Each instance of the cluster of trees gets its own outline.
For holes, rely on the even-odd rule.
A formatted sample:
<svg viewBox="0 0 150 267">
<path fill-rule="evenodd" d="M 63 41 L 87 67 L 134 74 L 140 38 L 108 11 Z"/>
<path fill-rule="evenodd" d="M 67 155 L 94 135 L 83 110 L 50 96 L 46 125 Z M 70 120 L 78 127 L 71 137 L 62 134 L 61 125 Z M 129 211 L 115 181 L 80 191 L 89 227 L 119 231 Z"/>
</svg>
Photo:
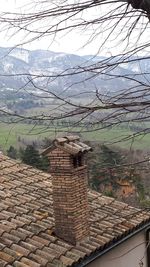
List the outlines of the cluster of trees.
<svg viewBox="0 0 150 267">
<path fill-rule="evenodd" d="M 92 160 L 91 171 L 91 178 L 92 176 L 91 182 L 91 186 L 98 191 L 99 191 L 100 184 L 103 183 L 111 182 L 112 185 L 115 186 L 117 185 L 115 183 L 117 178 L 120 177 L 121 171 L 122 173 L 122 167 L 123 157 L 120 152 L 115 151 L 104 145 L 103 145 L 99 147 L 99 151 L 94 155 L 94 159 Z"/>
<path fill-rule="evenodd" d="M 89 159 L 90 163 L 90 175 L 89 184 L 93 189 L 109 196 L 115 197 L 119 199 L 123 197 L 123 200 L 129 202 L 131 205 L 130 201 L 131 195 L 133 200 L 137 205 L 141 205 L 145 203 L 146 195 L 144 184 L 144 179 L 139 170 L 138 166 L 135 164 L 131 164 L 131 162 L 125 151 L 116 148 L 116 149 L 103 145 L 99 145 L 96 151 L 92 153 Z M 127 188 L 127 195 L 121 188 Z M 120 197 L 120 191 L 122 194 Z"/>
<path fill-rule="evenodd" d="M 20 148 L 18 152 L 17 149 L 12 146 L 11 145 L 7 151 L 7 155 L 12 158 L 15 159 L 19 158 L 21 159 L 23 163 L 27 164 L 44 171 L 48 171 L 49 165 L 49 161 L 47 157 L 40 154 L 38 150 L 36 149 L 34 145 L 27 145 L 26 148 Z"/>
<path fill-rule="evenodd" d="M 8 109 L 19 111 L 21 111 L 32 108 L 36 107 L 40 107 L 44 104 L 42 104 L 33 100 L 27 99 L 25 99 L 21 100 L 23 99 L 19 100 L 15 101 L 15 100 L 7 104 Z"/>
<path fill-rule="evenodd" d="M 139 205 L 149 204 L 149 200 L 146 200 L 146 192 L 144 182 L 144 178 L 145 174 L 142 174 L 139 170 L 138 166 L 134 164 L 131 164 L 131 158 L 133 158 L 133 155 L 128 155 L 127 151 L 121 149 L 109 147 L 105 145 L 95 145 L 95 148 L 93 152 L 89 154 L 88 158 L 89 166 L 89 186 L 93 189 L 109 196 L 115 197 L 121 200 L 120 192 L 123 192 L 121 188 L 127 182 L 127 187 L 134 187 L 135 189 L 134 193 L 130 193 L 127 195 L 123 193 L 123 200 L 129 202 L 131 205 L 130 200 L 132 195 L 132 201 Z M 49 171 L 49 167 L 50 163 L 47 157 L 41 155 L 36 147 L 35 143 L 28 145 L 24 148 L 20 148 L 18 152 L 12 145 L 7 151 L 7 155 L 12 158 L 15 159 L 19 158 L 25 163 L 41 170 L 45 171 Z M 48 147 L 51 143 L 51 140 L 45 138 L 44 143 L 44 148 Z M 140 152 L 137 152 L 135 157 L 139 157 Z M 139 166 L 142 168 L 143 164 Z M 150 197 L 148 193 L 147 197 Z M 94 144 L 91 145 L 94 147 Z"/>
</svg>

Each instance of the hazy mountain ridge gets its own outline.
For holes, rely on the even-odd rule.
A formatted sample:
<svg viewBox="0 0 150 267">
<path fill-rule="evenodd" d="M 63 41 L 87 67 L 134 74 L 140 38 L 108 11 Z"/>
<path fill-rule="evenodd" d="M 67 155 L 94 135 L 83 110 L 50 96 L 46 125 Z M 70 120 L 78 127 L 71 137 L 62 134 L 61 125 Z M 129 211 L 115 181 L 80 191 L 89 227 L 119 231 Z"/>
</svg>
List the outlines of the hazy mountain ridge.
<svg viewBox="0 0 150 267">
<path fill-rule="evenodd" d="M 123 64 L 114 68 L 110 67 L 112 61 L 108 61 L 108 65 L 110 70 L 105 73 L 98 74 L 93 70 L 89 72 L 84 72 L 84 67 L 87 67 L 92 64 L 101 67 L 105 60 L 107 63 L 107 58 L 103 57 L 85 56 L 81 56 L 63 53 L 59 53 L 43 50 L 37 50 L 31 51 L 19 48 L 11 49 L 13 48 L 0 48 L 0 58 L 1 62 L 0 67 L 0 89 L 9 88 L 17 89 L 24 86 L 32 87 L 31 83 L 29 83 L 29 79 L 34 78 L 34 82 L 37 86 L 58 92 L 63 91 L 72 92 L 69 88 L 73 89 L 73 93 L 77 93 L 83 91 L 94 91 L 97 89 L 103 92 L 113 92 L 131 87 L 136 83 L 129 79 L 125 79 L 123 76 L 135 77 L 143 69 L 144 72 L 148 72 L 150 68 L 150 63 L 148 59 L 138 62 L 134 61 L 130 63 Z M 59 74 L 63 74 L 63 76 L 56 79 L 52 77 Z M 67 76 L 67 74 L 73 72 L 76 74 Z M 144 79 L 140 76 L 137 76 L 139 80 Z M 40 76 L 39 78 L 35 78 L 36 74 Z M 81 73 L 77 74 L 78 70 L 81 70 Z M 49 76 L 52 76 L 50 79 Z M 119 78 L 115 77 L 119 76 Z"/>
</svg>

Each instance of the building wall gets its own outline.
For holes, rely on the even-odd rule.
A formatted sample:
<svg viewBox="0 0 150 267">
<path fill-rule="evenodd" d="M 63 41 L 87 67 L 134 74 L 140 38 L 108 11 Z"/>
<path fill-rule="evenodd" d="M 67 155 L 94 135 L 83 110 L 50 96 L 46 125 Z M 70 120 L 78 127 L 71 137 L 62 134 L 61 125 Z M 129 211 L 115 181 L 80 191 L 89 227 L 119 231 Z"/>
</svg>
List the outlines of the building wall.
<svg viewBox="0 0 150 267">
<path fill-rule="evenodd" d="M 146 254 L 145 232 L 142 232 L 126 241 L 109 252 L 102 256 L 98 259 L 94 261 L 87 265 L 87 267 L 147 267 L 147 252 Z M 142 264 L 143 261 L 143 266 Z"/>
</svg>

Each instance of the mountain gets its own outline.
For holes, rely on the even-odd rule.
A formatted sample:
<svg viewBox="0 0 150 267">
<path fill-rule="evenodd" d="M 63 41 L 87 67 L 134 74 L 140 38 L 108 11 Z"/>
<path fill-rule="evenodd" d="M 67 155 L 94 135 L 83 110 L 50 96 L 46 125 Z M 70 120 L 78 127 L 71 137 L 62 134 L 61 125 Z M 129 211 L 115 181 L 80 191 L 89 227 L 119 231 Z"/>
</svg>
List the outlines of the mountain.
<svg viewBox="0 0 150 267">
<path fill-rule="evenodd" d="M 32 51 L 20 48 L 0 48 L 0 91 L 15 89 L 25 88 L 33 90 L 33 83 L 37 87 L 49 90 L 55 93 L 62 93 L 70 95 L 75 95 L 83 92 L 99 90 L 100 92 L 113 94 L 114 92 L 127 89 L 136 85 L 135 79 L 141 80 L 146 79 L 137 73 L 141 73 L 141 68 L 145 72 L 150 71 L 150 60 L 148 59 L 137 61 L 133 57 L 133 61 L 122 64 L 115 67 L 112 66 L 119 60 L 115 58 L 109 59 L 105 57 L 94 56 L 90 55 L 84 56 L 62 53 L 58 53 L 46 50 L 36 50 Z"/>
</svg>

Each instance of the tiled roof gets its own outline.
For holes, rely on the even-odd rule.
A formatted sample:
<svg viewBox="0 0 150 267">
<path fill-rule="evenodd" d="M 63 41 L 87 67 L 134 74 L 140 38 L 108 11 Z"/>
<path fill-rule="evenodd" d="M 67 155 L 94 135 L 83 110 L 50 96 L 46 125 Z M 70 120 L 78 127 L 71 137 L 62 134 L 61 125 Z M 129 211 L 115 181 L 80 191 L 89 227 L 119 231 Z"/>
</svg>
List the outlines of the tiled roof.
<svg viewBox="0 0 150 267">
<path fill-rule="evenodd" d="M 106 197 L 96 192 L 92 191 L 88 193 L 90 209 L 90 235 L 89 240 L 82 241 L 75 246 L 73 246 L 56 237 L 54 233 L 54 223 L 52 203 L 52 195 L 51 176 L 31 167 L 18 162 L 0 154 L 0 267 L 6 266 L 25 267 L 30 266 L 34 267 L 45 266 L 49 267 L 64 266 L 77 266 L 88 257 L 97 252 L 103 250 L 129 234 L 144 225 L 150 222 L 150 213 L 131 207 L 126 204 L 116 201 L 112 198 Z"/>
<path fill-rule="evenodd" d="M 52 146 L 48 147 L 43 153 L 43 154 L 47 154 L 50 151 L 55 147 L 61 148 L 64 151 L 69 153 L 73 155 L 75 155 L 81 152 L 87 152 L 91 150 L 93 150 L 89 146 L 81 142 L 80 141 L 80 137 L 78 136 L 65 136 L 67 137 L 57 138 L 55 139 Z"/>
</svg>

